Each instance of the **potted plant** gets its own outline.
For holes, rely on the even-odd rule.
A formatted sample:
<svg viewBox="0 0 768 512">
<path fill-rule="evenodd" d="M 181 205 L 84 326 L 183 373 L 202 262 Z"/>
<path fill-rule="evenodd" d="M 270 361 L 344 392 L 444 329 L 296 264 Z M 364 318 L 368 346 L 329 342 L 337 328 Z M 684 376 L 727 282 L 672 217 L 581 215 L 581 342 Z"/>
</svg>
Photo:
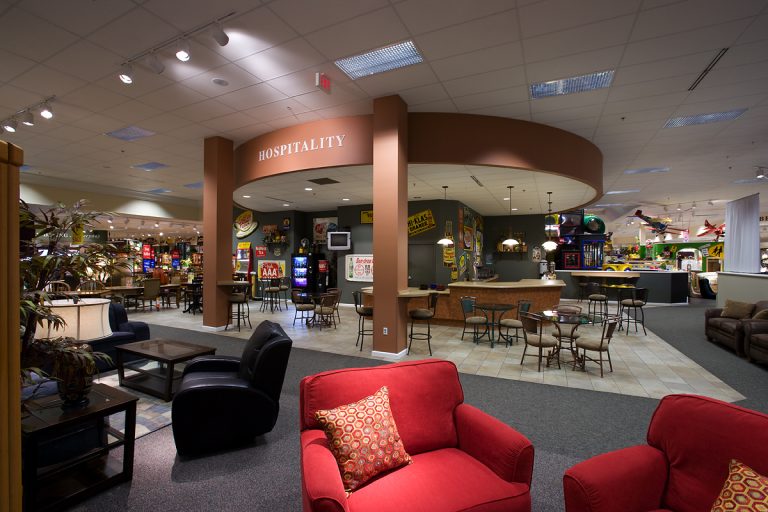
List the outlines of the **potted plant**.
<svg viewBox="0 0 768 512">
<path fill-rule="evenodd" d="M 20 262 L 21 292 L 20 321 L 22 383 L 31 383 L 35 376 L 49 376 L 58 381 L 59 392 L 66 404 L 72 405 L 83 402 L 83 397 L 89 391 L 97 360 L 110 360 L 105 354 L 93 352 L 89 344 L 69 338 L 57 338 L 34 337 L 38 327 L 60 329 L 64 324 L 63 319 L 52 310 L 50 299 L 56 295 L 50 288 L 53 281 L 69 280 L 75 282 L 95 278 L 101 280 L 125 267 L 125 263 L 116 261 L 117 249 L 113 244 L 83 243 L 75 248 L 68 241 L 83 233 L 103 213 L 86 211 L 84 201 L 79 201 L 70 207 L 59 204 L 49 208 L 37 210 L 20 200 L 20 222 L 22 229 L 32 233 L 30 240 L 22 240 L 22 256 Z"/>
</svg>

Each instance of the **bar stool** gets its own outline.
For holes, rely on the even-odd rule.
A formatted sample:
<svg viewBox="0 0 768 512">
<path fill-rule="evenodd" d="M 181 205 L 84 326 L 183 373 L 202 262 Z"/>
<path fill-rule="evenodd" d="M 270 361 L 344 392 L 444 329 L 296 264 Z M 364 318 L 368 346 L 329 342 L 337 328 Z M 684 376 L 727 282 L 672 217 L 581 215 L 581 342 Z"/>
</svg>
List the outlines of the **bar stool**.
<svg viewBox="0 0 768 512">
<path fill-rule="evenodd" d="M 280 303 L 280 287 L 278 279 L 262 279 L 262 294 L 263 298 L 260 311 L 265 311 L 269 306 L 270 312 L 274 312 L 276 306 L 278 310 L 282 311 Z"/>
<path fill-rule="evenodd" d="M 250 313 L 247 290 L 248 286 L 246 282 L 242 287 L 238 286 L 233 288 L 233 293 L 228 297 L 229 307 L 229 313 L 227 323 L 225 327 L 225 331 L 234 320 L 237 320 L 237 328 L 239 332 L 242 319 L 243 324 L 247 321 L 250 328 L 253 328 L 249 317 Z"/>
<path fill-rule="evenodd" d="M 629 335 L 629 326 L 632 321 L 635 327 L 635 332 L 638 332 L 637 326 L 638 322 L 638 311 L 640 316 L 640 323 L 646 336 L 647 332 L 644 326 L 644 312 L 643 307 L 647 302 L 648 288 L 631 288 L 633 289 L 622 290 L 620 304 L 621 309 L 620 312 L 619 331 L 623 329 L 624 315 L 626 311 L 626 318 L 627 326 L 626 331 Z M 630 315 L 630 308 L 632 311 L 632 315 Z"/>
<path fill-rule="evenodd" d="M 588 315 L 591 316 L 593 325 L 595 322 L 595 318 L 599 312 L 602 324 L 608 313 L 608 304 L 607 295 L 601 293 L 602 287 L 600 283 L 594 282 L 587 282 L 585 289 L 585 293 L 588 299 Z"/>
<path fill-rule="evenodd" d="M 499 321 L 499 336 L 505 340 L 507 346 L 521 339 L 520 331 L 523 327 L 521 319 L 521 315 L 529 312 L 532 302 L 526 299 L 519 299 L 517 307 L 517 316 L 515 319 L 502 317 Z M 513 335 L 508 334 L 510 329 L 515 329 L 515 334 Z M 505 332 L 500 331 L 505 327 Z"/>
<path fill-rule="evenodd" d="M 429 309 L 420 308 L 408 311 L 411 321 L 407 354 L 410 353 L 412 343 L 414 339 L 427 341 L 430 356 L 432 355 L 431 346 L 431 327 L 430 322 L 434 315 L 438 298 L 438 294 L 430 292 L 428 301 Z M 417 321 L 421 321 L 426 322 L 427 328 L 427 332 L 413 332 L 414 324 Z"/>
<path fill-rule="evenodd" d="M 289 277 L 282 277 L 279 282 L 279 286 L 280 294 L 282 294 L 286 310 L 288 310 L 288 294 L 290 289 L 289 284 Z"/>
<path fill-rule="evenodd" d="M 365 322 L 366 318 L 373 319 L 373 307 L 363 306 L 362 292 L 358 290 L 353 292 L 353 297 L 356 311 L 359 317 L 358 328 L 358 334 L 356 344 L 360 343 L 360 351 L 362 351 L 364 339 L 364 335 L 373 335 L 373 328 L 365 330 Z"/>
</svg>

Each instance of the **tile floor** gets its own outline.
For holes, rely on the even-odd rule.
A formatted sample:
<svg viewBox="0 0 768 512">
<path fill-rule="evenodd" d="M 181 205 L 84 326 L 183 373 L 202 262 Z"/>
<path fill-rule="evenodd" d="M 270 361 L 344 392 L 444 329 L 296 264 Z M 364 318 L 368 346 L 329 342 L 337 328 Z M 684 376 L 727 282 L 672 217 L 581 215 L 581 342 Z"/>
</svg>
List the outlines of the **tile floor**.
<svg viewBox="0 0 768 512">
<path fill-rule="evenodd" d="M 598 365 L 588 362 L 587 371 L 573 370 L 570 364 L 563 364 L 559 370 L 555 365 L 537 372 L 537 357 L 528 357 L 520 364 L 523 347 L 521 342 L 507 347 L 502 342 L 491 349 L 489 342 L 474 344 L 469 333 L 461 340 L 461 327 L 433 325 L 432 351 L 434 357 L 452 360 L 462 373 L 481 375 L 553 385 L 638 396 L 656 398 L 672 393 L 695 393 L 731 402 L 746 398 L 648 330 L 648 335 L 617 332 L 611 343 L 613 373 L 605 366 L 605 377 L 601 379 Z M 254 326 L 264 319 L 269 319 L 280 323 L 293 340 L 296 347 L 339 354 L 373 358 L 371 354 L 371 339 L 367 336 L 362 352 L 355 345 L 358 321 L 353 305 L 340 305 L 341 321 L 336 328 L 308 328 L 299 321 L 293 326 L 294 307 L 272 313 L 259 311 L 260 302 L 250 302 L 250 319 Z M 173 308 L 150 312 L 129 312 L 130 319 L 185 329 L 202 330 L 202 315 L 183 314 L 180 309 Z M 401 360 L 430 358 L 425 341 L 414 341 L 412 352 Z M 247 340 L 252 330 L 246 327 L 239 331 L 230 329 L 216 334 Z M 600 326 L 585 325 L 578 328 L 579 335 L 600 338 Z M 545 334 L 553 329 L 545 327 Z"/>
</svg>

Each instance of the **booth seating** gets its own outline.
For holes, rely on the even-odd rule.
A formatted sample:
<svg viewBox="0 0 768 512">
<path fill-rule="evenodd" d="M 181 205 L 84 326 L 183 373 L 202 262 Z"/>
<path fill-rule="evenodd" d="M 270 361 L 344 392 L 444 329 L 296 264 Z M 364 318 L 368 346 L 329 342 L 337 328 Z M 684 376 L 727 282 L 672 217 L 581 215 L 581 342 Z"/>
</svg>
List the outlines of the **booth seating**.
<svg viewBox="0 0 768 512">
<path fill-rule="evenodd" d="M 203 356 L 194 359 L 185 366 L 179 390 L 172 401 L 172 428 L 177 451 L 180 455 L 197 455 L 217 450 L 231 448 L 252 442 L 256 436 L 270 432 L 274 427 L 278 418 L 280 397 L 293 341 L 288 337 L 279 324 L 266 320 L 259 324 L 246 344 L 240 358 L 225 356 Z"/>
<path fill-rule="evenodd" d="M 768 476 L 768 415 L 710 398 L 693 395 L 668 395 L 661 400 L 650 421 L 646 444 L 613 451 L 591 458 L 575 465 L 566 471 L 563 479 L 566 512 L 698 512 L 711 510 L 729 475 L 729 463 L 734 459 L 748 466 L 760 474 Z M 745 508 L 720 508 L 717 510 L 758 510 Z"/>
<path fill-rule="evenodd" d="M 529 440 L 510 426 L 465 403 L 456 367 L 452 362 L 432 359 L 383 365 L 377 367 L 334 370 L 306 377 L 300 382 L 300 426 L 302 494 L 304 512 L 324 511 L 389 512 L 458 510 L 465 511 L 531 511 L 530 486 L 533 468 L 534 449 Z M 349 494 L 345 490 L 338 463 L 330 449 L 329 441 L 316 415 L 318 411 L 353 403 L 376 393 L 383 385 L 387 387 L 391 412 L 403 447 L 413 461 L 369 480 Z"/>
<path fill-rule="evenodd" d="M 708 340 L 724 345 L 732 349 L 740 356 L 745 356 L 744 321 L 750 320 L 768 308 L 768 300 L 758 302 L 753 305 L 731 301 L 726 301 L 726 308 L 709 308 L 705 310 L 705 333 Z"/>
</svg>

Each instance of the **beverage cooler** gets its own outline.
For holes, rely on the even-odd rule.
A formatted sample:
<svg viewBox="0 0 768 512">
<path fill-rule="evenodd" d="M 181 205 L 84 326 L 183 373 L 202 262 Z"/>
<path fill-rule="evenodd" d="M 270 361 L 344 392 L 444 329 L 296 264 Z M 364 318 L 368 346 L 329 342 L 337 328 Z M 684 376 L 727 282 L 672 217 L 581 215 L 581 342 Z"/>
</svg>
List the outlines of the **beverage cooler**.
<svg viewBox="0 0 768 512">
<path fill-rule="evenodd" d="M 328 261 L 324 259 L 322 254 L 311 254 L 292 254 L 291 261 L 291 287 L 298 288 L 310 292 L 325 292 L 328 268 Z"/>
<path fill-rule="evenodd" d="M 293 254 L 291 258 L 291 284 L 292 288 L 299 288 L 305 290 L 308 288 L 309 262 L 309 255 L 305 254 Z"/>
</svg>

